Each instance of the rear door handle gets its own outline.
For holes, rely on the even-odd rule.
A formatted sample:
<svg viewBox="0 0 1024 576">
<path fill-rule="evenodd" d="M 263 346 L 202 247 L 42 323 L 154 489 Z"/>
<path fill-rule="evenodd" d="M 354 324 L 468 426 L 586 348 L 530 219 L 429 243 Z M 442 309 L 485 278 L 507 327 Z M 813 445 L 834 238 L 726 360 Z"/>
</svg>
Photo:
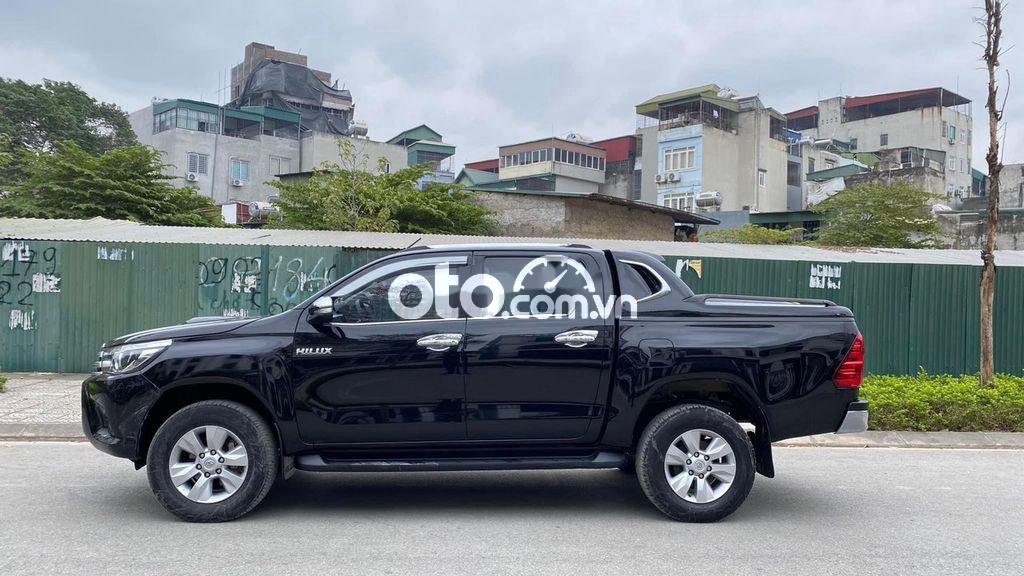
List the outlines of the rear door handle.
<svg viewBox="0 0 1024 576">
<path fill-rule="evenodd" d="M 459 345 L 462 340 L 462 334 L 458 333 L 441 333 L 422 337 L 417 340 L 417 346 L 425 348 L 432 351 L 439 352 L 445 351 L 449 348 Z"/>
<path fill-rule="evenodd" d="M 558 334 L 554 337 L 555 342 L 563 344 L 570 347 L 577 348 L 585 346 L 586 344 L 594 342 L 597 338 L 598 330 L 572 330 Z"/>
</svg>

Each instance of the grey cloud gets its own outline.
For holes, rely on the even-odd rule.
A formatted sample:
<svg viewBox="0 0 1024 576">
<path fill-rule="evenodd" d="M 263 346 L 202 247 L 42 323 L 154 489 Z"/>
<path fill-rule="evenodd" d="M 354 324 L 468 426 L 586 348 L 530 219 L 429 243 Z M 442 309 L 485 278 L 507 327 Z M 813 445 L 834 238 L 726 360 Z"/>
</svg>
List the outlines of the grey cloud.
<svg viewBox="0 0 1024 576">
<path fill-rule="evenodd" d="M 919 2 L 721 2 L 699 5 L 689 2 L 551 2 L 547 1 L 414 3 L 393 1 L 329 2 L 137 2 L 93 3 L 39 1 L 15 3 L 5 9 L 5 33 L 0 39 L 0 75 L 38 81 L 43 77 L 72 80 L 103 100 L 116 102 L 129 111 L 145 105 L 153 96 L 217 99 L 217 78 L 241 58 L 243 45 L 255 40 L 308 54 L 312 66 L 329 71 L 354 93 L 358 118 L 368 123 L 373 137 L 386 138 L 409 126 L 427 122 L 459 147 L 458 162 L 495 156 L 497 145 L 574 130 L 600 139 L 634 131 L 633 105 L 655 94 L 714 81 L 746 94 L 759 93 L 766 104 L 786 112 L 840 93 L 858 95 L 938 85 L 958 90 L 974 101 L 975 133 L 982 135 L 985 74 L 978 61 L 976 7 L 958 0 Z M 1015 119 L 1024 114 L 1024 90 L 1013 88 L 1008 105 L 1005 160 L 1024 161 L 1024 139 Z M 1020 36 L 1024 12 L 1010 2 L 1005 20 L 1007 43 Z M 1015 49 L 1002 62 L 1011 72 L 1024 73 L 1024 56 Z M 983 167 L 984 138 L 975 138 L 974 167 Z"/>
</svg>

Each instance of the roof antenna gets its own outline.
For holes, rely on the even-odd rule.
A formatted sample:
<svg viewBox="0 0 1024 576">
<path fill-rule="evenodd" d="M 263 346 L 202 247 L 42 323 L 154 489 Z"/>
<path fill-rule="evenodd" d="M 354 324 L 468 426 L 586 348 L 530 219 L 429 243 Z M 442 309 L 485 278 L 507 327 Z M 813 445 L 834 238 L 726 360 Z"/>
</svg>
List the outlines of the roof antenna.
<svg viewBox="0 0 1024 576">
<path fill-rule="evenodd" d="M 417 244 L 422 238 L 422 236 L 420 236 L 405 248 L 404 250 L 407 250 L 411 248 Z"/>
</svg>

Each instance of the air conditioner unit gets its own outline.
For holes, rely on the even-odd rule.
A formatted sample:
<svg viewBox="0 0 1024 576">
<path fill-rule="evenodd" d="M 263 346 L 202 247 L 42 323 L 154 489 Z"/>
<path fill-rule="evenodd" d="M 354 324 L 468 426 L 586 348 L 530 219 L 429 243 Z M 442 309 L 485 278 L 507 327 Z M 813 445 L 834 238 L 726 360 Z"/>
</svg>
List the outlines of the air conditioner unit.
<svg viewBox="0 0 1024 576">
<path fill-rule="evenodd" d="M 696 206 L 703 208 L 712 208 L 721 206 L 722 202 L 722 195 L 716 191 L 709 191 L 707 192 L 702 192 L 696 195 L 695 200 Z"/>
<path fill-rule="evenodd" d="M 244 181 L 240 179 L 233 179 L 231 182 L 232 186 L 239 187 L 241 187 L 244 183 Z"/>
<path fill-rule="evenodd" d="M 675 182 L 679 180 L 679 178 L 677 174 L 673 173 L 669 173 L 668 176 L 668 181 L 671 182 Z"/>
<path fill-rule="evenodd" d="M 197 173 L 193 172 L 188 172 L 186 176 L 187 181 L 193 182 L 196 181 L 198 177 Z"/>
<path fill-rule="evenodd" d="M 655 178 L 656 183 L 662 184 L 661 183 L 665 182 L 665 176 L 661 174 L 657 174 Z"/>
</svg>

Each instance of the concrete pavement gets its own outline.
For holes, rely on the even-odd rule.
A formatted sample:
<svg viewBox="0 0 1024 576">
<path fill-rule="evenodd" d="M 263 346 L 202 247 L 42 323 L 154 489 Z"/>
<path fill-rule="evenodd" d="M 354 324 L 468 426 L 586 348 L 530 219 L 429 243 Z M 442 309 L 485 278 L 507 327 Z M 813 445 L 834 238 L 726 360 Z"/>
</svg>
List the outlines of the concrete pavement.
<svg viewBox="0 0 1024 576">
<path fill-rule="evenodd" d="M 145 472 L 82 443 L 0 442 L 0 519 L 0 574 L 42 574 L 376 574 L 594 574 L 637 575 L 691 572 L 708 574 L 869 575 L 1019 574 L 1024 551 L 1024 533 L 1020 529 L 1024 483 L 1024 451 L 789 447 L 776 450 L 776 479 L 758 477 L 747 502 L 730 519 L 711 525 L 678 524 L 662 517 L 645 499 L 633 478 L 614 471 L 580 471 L 320 474 L 300 473 L 277 487 L 251 515 L 227 524 L 189 525 L 167 514 L 150 493 Z"/>
</svg>

